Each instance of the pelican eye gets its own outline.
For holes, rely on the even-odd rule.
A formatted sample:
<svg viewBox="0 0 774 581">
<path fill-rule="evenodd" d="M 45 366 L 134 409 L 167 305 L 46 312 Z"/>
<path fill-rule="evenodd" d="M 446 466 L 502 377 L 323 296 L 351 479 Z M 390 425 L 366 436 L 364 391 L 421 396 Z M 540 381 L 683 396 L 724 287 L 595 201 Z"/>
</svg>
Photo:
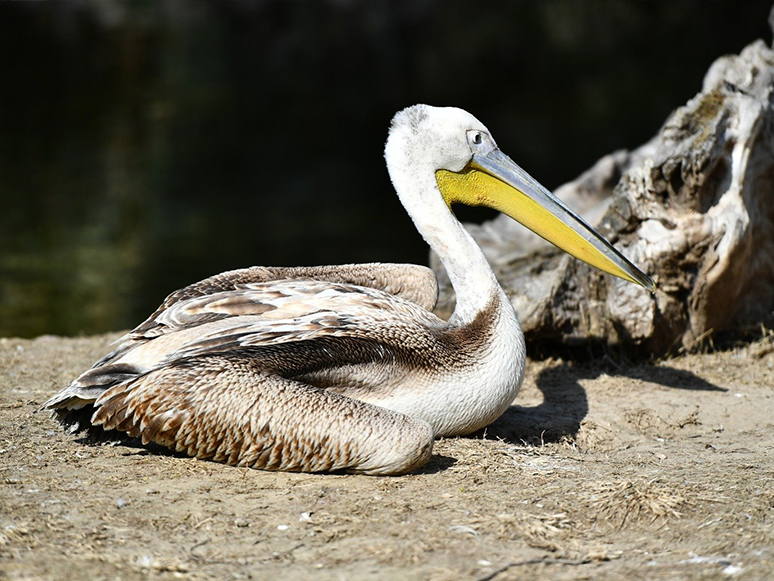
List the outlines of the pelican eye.
<svg viewBox="0 0 774 581">
<path fill-rule="evenodd" d="M 483 131 L 473 129 L 467 131 L 467 139 L 471 148 L 476 151 L 480 151 L 488 148 L 491 143 L 491 138 Z"/>
</svg>

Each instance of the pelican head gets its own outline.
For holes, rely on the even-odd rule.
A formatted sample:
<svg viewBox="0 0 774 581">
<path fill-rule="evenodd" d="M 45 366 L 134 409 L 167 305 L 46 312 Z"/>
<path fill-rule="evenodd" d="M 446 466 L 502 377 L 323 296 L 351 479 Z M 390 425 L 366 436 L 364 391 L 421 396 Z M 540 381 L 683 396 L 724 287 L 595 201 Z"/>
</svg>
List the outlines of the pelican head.
<svg viewBox="0 0 774 581">
<path fill-rule="evenodd" d="M 421 211 L 407 195 L 420 199 L 423 207 L 438 207 L 439 197 L 448 209 L 455 203 L 493 208 L 507 215 L 566 252 L 601 270 L 641 286 L 652 292 L 656 289 L 653 280 L 641 271 L 573 211 L 528 174 L 499 149 L 487 128 L 472 115 L 458 108 L 438 108 L 425 105 L 415 105 L 399 112 L 393 119 L 384 153 L 392 180 L 402 201 L 417 222 L 416 212 Z M 414 187 L 400 187 L 408 181 Z M 434 183 L 428 184 L 428 175 Z"/>
</svg>

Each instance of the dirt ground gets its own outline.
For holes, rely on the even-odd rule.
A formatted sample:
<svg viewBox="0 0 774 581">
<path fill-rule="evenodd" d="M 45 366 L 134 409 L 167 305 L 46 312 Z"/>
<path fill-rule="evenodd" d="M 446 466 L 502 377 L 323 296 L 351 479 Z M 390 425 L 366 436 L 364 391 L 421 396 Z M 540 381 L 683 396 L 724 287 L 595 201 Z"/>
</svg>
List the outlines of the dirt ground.
<svg viewBox="0 0 774 581">
<path fill-rule="evenodd" d="M 0 339 L 0 579 L 306 579 L 494 580 L 521 579 L 761 579 L 774 577 L 774 340 L 770 337 L 730 350 L 625 367 L 603 360 L 590 364 L 572 364 L 557 360 L 530 363 L 522 394 L 504 416 L 479 437 L 437 441 L 433 462 L 420 473 L 400 477 L 288 474 L 236 468 L 119 445 L 90 446 L 62 432 L 48 414 L 35 412 L 43 401 L 109 349 L 110 336 L 77 339 L 44 337 L 33 340 Z"/>
</svg>

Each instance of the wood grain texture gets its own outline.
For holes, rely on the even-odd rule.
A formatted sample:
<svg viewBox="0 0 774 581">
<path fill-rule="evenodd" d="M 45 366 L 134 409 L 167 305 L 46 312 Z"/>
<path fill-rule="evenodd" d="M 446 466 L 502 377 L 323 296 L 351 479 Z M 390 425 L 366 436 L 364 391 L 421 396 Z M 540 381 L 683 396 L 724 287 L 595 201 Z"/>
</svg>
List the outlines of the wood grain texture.
<svg viewBox="0 0 774 581">
<path fill-rule="evenodd" d="M 534 346 L 562 344 L 586 349 L 589 343 L 602 343 L 645 355 L 675 352 L 700 346 L 703 340 L 721 331 L 740 331 L 773 323 L 774 299 L 774 105 L 774 50 L 759 40 L 735 55 L 721 57 L 708 69 L 701 92 L 671 114 L 657 135 L 637 150 L 607 155 L 577 180 L 558 188 L 555 194 L 582 214 L 596 229 L 657 282 L 656 295 L 603 274 L 563 254 L 503 216 L 482 225 L 466 226 L 495 268 L 495 273 L 518 313 L 528 342 Z M 448 312 L 455 296 L 439 261 L 432 260 L 441 285 L 440 311 Z"/>
</svg>

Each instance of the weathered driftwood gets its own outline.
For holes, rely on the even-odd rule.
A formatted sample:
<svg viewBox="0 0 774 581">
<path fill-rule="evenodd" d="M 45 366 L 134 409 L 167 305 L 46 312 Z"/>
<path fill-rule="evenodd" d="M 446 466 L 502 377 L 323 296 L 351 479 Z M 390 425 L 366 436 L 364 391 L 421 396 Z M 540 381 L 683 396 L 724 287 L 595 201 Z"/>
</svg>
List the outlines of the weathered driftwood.
<svg viewBox="0 0 774 581">
<path fill-rule="evenodd" d="M 466 226 L 484 250 L 520 316 L 527 338 L 533 345 L 553 341 L 573 346 L 591 341 L 636 348 L 641 352 L 659 354 L 693 346 L 713 333 L 753 325 L 774 310 L 774 111 L 771 104 L 774 81 L 774 51 L 759 40 L 735 56 L 722 57 L 713 63 L 706 75 L 701 92 L 669 117 L 657 136 L 634 152 L 620 151 L 607 156 L 575 181 L 563 186 L 555 192 L 658 282 L 655 296 L 638 287 L 603 274 L 562 253 L 503 216 L 482 225 Z M 432 264 L 442 283 L 442 300 L 448 307 L 454 299 L 437 259 Z"/>
</svg>

